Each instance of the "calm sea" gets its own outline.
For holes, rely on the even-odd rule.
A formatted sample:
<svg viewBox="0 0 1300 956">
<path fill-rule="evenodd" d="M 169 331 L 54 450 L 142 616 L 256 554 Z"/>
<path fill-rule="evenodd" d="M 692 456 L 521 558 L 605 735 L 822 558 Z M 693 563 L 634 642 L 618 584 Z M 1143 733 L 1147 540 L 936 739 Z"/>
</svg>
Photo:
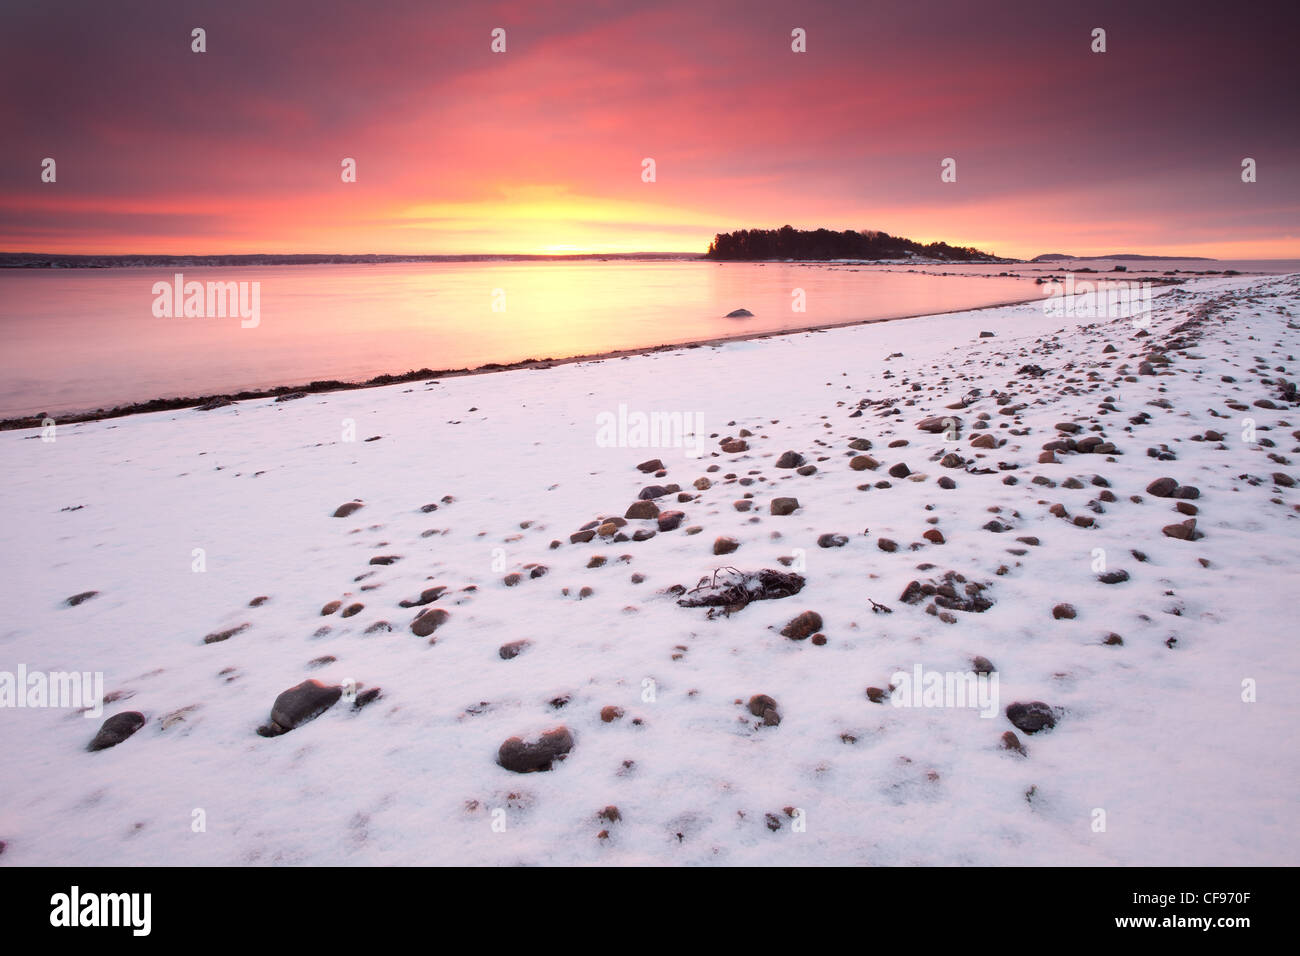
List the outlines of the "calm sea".
<svg viewBox="0 0 1300 956">
<path fill-rule="evenodd" d="M 918 267 L 810 264 L 613 261 L 414 263 L 181 269 L 186 281 L 257 282 L 259 298 L 257 327 L 242 328 L 240 318 L 170 318 L 154 316 L 156 282 L 172 283 L 176 269 L 8 270 L 0 274 L 0 417 L 95 410 L 158 397 L 195 396 L 329 379 L 356 380 L 421 368 L 446 369 L 688 342 L 723 336 L 957 310 L 1040 297 L 1032 278 L 1062 265 L 1013 267 L 1024 276 L 998 277 L 1004 266 Z M 1242 268 L 1237 263 L 1155 263 L 1149 268 Z M 755 313 L 745 320 L 724 317 L 738 307 Z M 1293 271 L 1273 264 L 1255 264 L 1263 271 Z M 798 290 L 802 290 L 805 311 L 796 311 Z"/>
</svg>

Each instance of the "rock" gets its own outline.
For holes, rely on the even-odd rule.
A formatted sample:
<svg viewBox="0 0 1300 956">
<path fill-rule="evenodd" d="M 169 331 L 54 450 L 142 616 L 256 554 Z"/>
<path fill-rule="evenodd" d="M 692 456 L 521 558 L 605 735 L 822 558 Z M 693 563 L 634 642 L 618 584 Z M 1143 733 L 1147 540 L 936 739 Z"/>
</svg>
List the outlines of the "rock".
<svg viewBox="0 0 1300 956">
<path fill-rule="evenodd" d="M 499 649 L 498 653 L 500 658 L 504 660 L 509 660 L 516 657 L 532 644 L 530 641 L 521 639 L 504 644 Z"/>
<path fill-rule="evenodd" d="M 321 609 L 320 616 L 328 616 L 337 612 L 343 604 L 340 600 L 334 600 L 326 603 Z"/>
<path fill-rule="evenodd" d="M 1162 477 L 1150 483 L 1147 487 L 1147 493 L 1157 497 L 1166 498 L 1173 497 L 1178 488 L 1178 484 L 1175 479 L 1168 477 Z"/>
<path fill-rule="evenodd" d="M 867 687 L 865 693 L 870 702 L 881 704 L 885 703 L 889 699 L 890 693 L 887 689 L 872 686 L 874 687 Z"/>
<path fill-rule="evenodd" d="M 823 623 L 821 616 L 817 612 L 809 610 L 803 612 L 791 620 L 781 631 L 781 635 L 793 640 L 803 640 L 822 629 Z"/>
<path fill-rule="evenodd" d="M 1129 580 L 1129 576 L 1128 572 L 1122 569 L 1115 570 L 1106 572 L 1099 574 L 1098 579 L 1101 583 L 1108 584 L 1116 584 L 1125 582 Z"/>
<path fill-rule="evenodd" d="M 418 615 L 412 622 L 410 626 L 412 633 L 421 637 L 426 637 L 431 635 L 449 619 L 450 615 L 446 610 L 439 608 L 429 608 Z"/>
<path fill-rule="evenodd" d="M 724 536 L 719 536 L 714 542 L 712 551 L 714 555 L 722 555 L 731 553 L 737 550 L 740 546 L 739 542 L 732 538 Z"/>
<path fill-rule="evenodd" d="M 331 517 L 340 518 L 347 517 L 363 507 L 363 503 L 359 501 L 352 501 L 339 506 Z"/>
<path fill-rule="evenodd" d="M 645 501 L 664 496 L 673 493 L 670 489 L 666 487 L 658 485 L 644 487 L 638 494 L 638 500 Z"/>
<path fill-rule="evenodd" d="M 685 516 L 683 511 L 670 510 L 662 512 L 657 517 L 659 531 L 666 532 L 674 530 L 680 526 Z"/>
<path fill-rule="evenodd" d="M 783 516 L 791 514 L 800 507 L 798 499 L 793 497 L 780 497 L 773 499 L 770 503 L 770 513 L 773 515 Z"/>
<path fill-rule="evenodd" d="M 142 713 L 135 711 L 127 711 L 115 715 L 105 720 L 93 739 L 87 746 L 87 750 L 93 752 L 109 748 L 121 743 L 141 728 L 146 721 Z"/>
<path fill-rule="evenodd" d="M 337 702 L 343 693 L 339 685 L 325 685 L 313 678 L 282 692 L 276 699 L 271 708 L 271 724 L 258 730 L 264 736 L 278 736 L 314 719 Z"/>
<path fill-rule="evenodd" d="M 1197 499 L 1200 495 L 1199 489 L 1194 486 L 1186 485 L 1188 486 L 1180 486 L 1174 493 L 1173 497 L 1180 499 Z"/>
<path fill-rule="evenodd" d="M 554 762 L 563 760 L 571 751 L 574 744 L 573 736 L 566 726 L 562 726 L 545 732 L 534 742 L 526 742 L 520 737 L 511 737 L 504 742 L 499 749 L 497 761 L 500 766 L 515 773 L 546 772 L 552 769 Z"/>
<path fill-rule="evenodd" d="M 781 717 L 777 703 L 773 698 L 764 694 L 752 696 L 747 705 L 750 713 L 757 717 L 761 717 L 765 726 L 777 726 L 781 721 Z"/>
<path fill-rule="evenodd" d="M 980 338 L 990 338 L 995 336 L 995 333 L 991 331 L 982 331 L 978 334 Z"/>
<path fill-rule="evenodd" d="M 847 544 L 848 540 L 847 536 L 830 533 L 826 533 L 819 536 L 817 543 L 819 547 L 826 548 L 841 547 Z"/>
<path fill-rule="evenodd" d="M 803 456 L 793 451 L 785 451 L 775 463 L 775 467 L 785 469 L 797 468 L 805 463 Z"/>
<path fill-rule="evenodd" d="M 423 590 L 418 599 L 410 600 L 404 600 L 398 603 L 401 608 L 407 608 L 426 605 L 438 599 L 446 590 L 446 586 L 436 586 Z"/>
<path fill-rule="evenodd" d="M 1163 534 L 1168 537 L 1183 540 L 1195 540 L 1203 536 L 1196 531 L 1197 522 L 1195 518 L 1189 518 L 1182 522 L 1165 526 L 1162 529 Z"/>
<path fill-rule="evenodd" d="M 1003 733 L 1001 740 L 1001 745 L 1003 749 L 1008 750 L 1024 755 L 1026 754 L 1025 748 L 1015 733 L 1011 731 L 1007 731 Z"/>
<path fill-rule="evenodd" d="M 243 623 L 243 624 L 217 632 L 211 633 L 205 636 L 203 640 L 203 644 L 211 644 L 225 641 L 250 627 L 250 623 Z"/>
<path fill-rule="evenodd" d="M 1276 485 L 1283 487 L 1294 487 L 1296 483 L 1294 479 L 1286 473 L 1277 472 L 1271 474 L 1271 478 Z"/>
<path fill-rule="evenodd" d="M 869 470 L 876 470 L 879 466 L 879 462 L 870 455 L 859 455 L 853 457 L 849 463 L 851 469 L 856 471 Z"/>
<path fill-rule="evenodd" d="M 877 541 L 877 547 L 882 551 L 889 553 L 897 552 L 898 546 L 897 542 L 881 536 Z"/>
<path fill-rule="evenodd" d="M 922 537 L 933 544 L 940 545 L 944 544 L 946 539 L 942 533 L 937 529 L 929 529 L 923 533 Z"/>
<path fill-rule="evenodd" d="M 570 543 L 583 543 L 590 542 L 594 538 L 596 533 L 594 529 L 589 529 L 570 534 Z"/>
<path fill-rule="evenodd" d="M 651 473 L 664 470 L 664 466 L 661 460 L 657 458 L 640 463 L 636 466 L 638 470 L 644 473 Z"/>
<path fill-rule="evenodd" d="M 91 589 L 91 591 L 81 592 L 66 599 L 64 603 L 68 606 L 73 607 L 77 606 L 95 596 L 100 592 Z"/>
<path fill-rule="evenodd" d="M 907 477 L 911 472 L 910 468 L 904 463 L 900 462 L 890 467 L 888 474 L 892 477 L 901 479 Z"/>
<path fill-rule="evenodd" d="M 627 510 L 625 514 L 625 518 L 630 520 L 641 519 L 651 519 L 657 517 L 660 513 L 657 505 L 651 500 L 639 500 L 631 505 Z"/>
<path fill-rule="evenodd" d="M 960 428 L 961 420 L 954 416 L 932 416 L 919 421 L 916 427 L 920 430 L 934 434 L 951 430 L 955 431 Z"/>
<path fill-rule="evenodd" d="M 600 716 L 602 722 L 609 723 L 619 720 L 624 716 L 624 710 L 620 707 L 613 705 L 606 705 L 601 709 Z"/>
<path fill-rule="evenodd" d="M 702 491 L 707 490 L 713 486 L 711 480 L 706 477 L 701 477 L 696 479 L 693 485 L 696 490 Z"/>
<path fill-rule="evenodd" d="M 951 478 L 947 476 L 942 476 L 937 481 L 938 486 L 946 490 L 950 490 L 956 487 L 955 481 Z"/>
<path fill-rule="evenodd" d="M 722 442 L 721 449 L 725 454 L 737 454 L 748 450 L 748 443 L 742 440 Z"/>
<path fill-rule="evenodd" d="M 1054 463 L 1058 462 L 1054 452 L 1050 450 L 1041 452 L 1036 461 L 1041 464 Z"/>
<path fill-rule="evenodd" d="M 972 660 L 972 669 L 976 674 L 983 675 L 994 673 L 996 669 L 991 662 L 986 657 L 980 656 L 975 656 Z"/>
<path fill-rule="evenodd" d="M 1074 619 L 1077 614 L 1076 610 L 1071 604 L 1065 603 L 1060 603 L 1053 607 L 1052 612 L 1054 619 Z"/>
<path fill-rule="evenodd" d="M 1027 704 L 1017 702 L 1008 706 L 1006 710 L 1006 716 L 1017 729 L 1031 735 L 1046 729 L 1052 729 L 1056 723 L 1056 717 L 1051 707 L 1040 701 L 1035 701 Z"/>
<path fill-rule="evenodd" d="M 965 464 L 965 460 L 959 455 L 955 453 L 947 453 L 939 462 L 942 467 L 953 468 L 961 467 Z"/>
<path fill-rule="evenodd" d="M 1123 640 L 1121 636 L 1111 631 L 1103 641 L 1104 645 L 1118 646 L 1123 645 Z"/>
<path fill-rule="evenodd" d="M 362 603 L 357 602 L 350 605 L 342 611 L 341 616 L 343 618 L 347 618 L 355 615 L 365 608 Z"/>
<path fill-rule="evenodd" d="M 869 439 L 857 438 L 850 442 L 848 447 L 853 450 L 862 451 L 869 451 L 872 447 L 872 443 Z"/>
<path fill-rule="evenodd" d="M 753 313 L 746 309 L 742 308 L 739 308 L 727 314 L 725 317 L 730 318 L 740 318 L 753 317 Z"/>
<path fill-rule="evenodd" d="M 971 441 L 973 447 L 984 449 L 992 449 L 997 447 L 997 440 L 995 436 L 989 433 L 982 433 L 975 436 Z"/>
</svg>

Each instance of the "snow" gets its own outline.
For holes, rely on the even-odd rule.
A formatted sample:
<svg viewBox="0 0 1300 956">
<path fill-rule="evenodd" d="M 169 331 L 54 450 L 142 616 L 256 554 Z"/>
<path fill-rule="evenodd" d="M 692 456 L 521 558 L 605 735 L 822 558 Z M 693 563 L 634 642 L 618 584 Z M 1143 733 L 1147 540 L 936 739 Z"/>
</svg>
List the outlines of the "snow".
<svg viewBox="0 0 1300 956">
<path fill-rule="evenodd" d="M 1296 453 L 1294 409 L 1250 406 L 1277 393 L 1259 377 L 1293 377 L 1300 276 L 1199 280 L 1161 295 L 1145 342 L 1128 321 L 1045 317 L 1037 303 L 568 365 L 64 426 L 47 443 L 38 430 L 3 432 L 5 617 L 0 626 L 0 671 L 103 671 L 111 702 L 97 721 L 61 708 L 1 708 L 0 864 L 1054 864 L 1293 865 L 1300 861 L 1297 811 L 1295 569 L 1300 559 L 1296 489 L 1275 487 L 1269 474 L 1299 470 L 1267 459 Z M 972 709 L 895 707 L 866 700 L 898 670 L 966 671 L 977 653 L 996 665 L 1001 703 L 993 720 Z M 724 615 L 680 607 L 665 588 L 693 585 L 719 567 L 774 568 L 802 548 L 804 590 Z M 569 535 L 596 517 L 622 515 L 644 485 L 678 482 L 685 491 L 714 463 L 713 486 L 682 505 L 682 527 L 645 541 L 570 543 Z M 596 417 L 627 409 L 702 415 L 705 457 L 677 448 L 601 447 Z M 277 694 L 307 678 L 382 687 L 382 697 L 359 711 L 343 703 L 278 738 L 258 736 Z M 948 623 L 898 599 L 906 584 L 951 570 L 990 586 L 992 609 Z M 552 772 L 515 775 L 494 762 L 501 742 L 565 724 L 575 748 Z M 1138 355 L 1209 301 L 1225 306 L 1163 375 L 1137 376 Z M 1057 422 L 1101 423 L 1123 455 L 1063 455 L 1060 464 L 1036 463 Z M 1184 517 L 1144 488 L 1163 474 L 1200 487 L 1199 542 L 1168 539 L 1159 529 Z M 1027 758 L 1000 748 L 1008 703 L 1040 700 L 1062 710 L 1054 730 L 1021 736 Z M 450 618 L 431 643 L 408 630 L 419 609 L 396 606 L 438 583 Z M 138 709 L 149 721 L 124 743 L 94 754 L 84 749 L 105 716 Z M 1101 473 L 1117 497 L 1087 530 L 1048 514 L 1052 502 L 1086 515 Z M 805 609 L 823 616 L 826 646 L 780 637 L 784 624 Z M 987 467 L 1016 462 L 1018 485 L 937 464 L 951 450 Z M 956 443 L 914 427 L 922 417 L 957 414 L 965 423 Z M 760 692 L 779 702 L 780 726 L 760 727 L 743 704 Z M 850 471 L 848 441 L 868 437 L 880 471 Z M 1004 448 L 971 449 L 969 425 L 983 411 Z M 860 492 L 899 460 L 927 478 Z M 892 397 L 902 415 L 847 417 L 860 400 Z M 1132 578 L 1111 587 L 1096 581 L 1093 548 Z M 994 388 L 1028 403 L 1016 426 L 992 401 Z M 772 466 L 789 449 L 818 466 L 810 477 Z M 721 455 L 718 440 L 750 429 L 748 453 Z M 507 588 L 502 577 L 535 561 L 550 572 Z M 1031 485 L 1031 475 L 1083 479 L 1083 489 Z M 354 618 L 320 614 L 331 600 L 366 605 Z M 722 534 L 742 542 L 737 553 L 715 558 L 711 542 Z M 1247 415 L 1277 447 L 1241 440 Z M 798 497 L 794 515 L 768 515 L 774 496 Z M 944 409 L 977 386 L 985 397 L 964 411 Z M 1064 600 L 1079 609 L 1076 620 L 1053 620 L 1051 607 Z M 204 645 L 204 635 L 249 622 L 228 641 Z M 635 465 L 658 456 L 668 476 L 641 474 Z M 500 644 L 531 641 L 516 659 L 501 660 Z M 824 532 L 848 535 L 846 547 L 818 548 Z M 1159 462 L 1144 452 L 1164 442 L 1179 457 Z M 346 519 L 330 515 L 354 497 L 366 504 Z M 992 516 L 1015 526 L 1003 535 L 981 529 Z M 1050 370 L 1041 380 L 1015 374 L 1029 362 Z M 1242 701 L 1242 680 L 1258 681 L 1258 702 Z M 1227 446 L 1188 439 L 1213 427 Z M 932 516 L 948 542 L 923 541 Z M 100 594 L 73 608 L 64 599 L 90 589 Z M 1251 372 L 1254 355 L 1286 372 Z M 602 722 L 604 705 L 623 707 L 622 720 Z M 723 475 L 766 477 L 744 488 Z M 1096 415 L 1105 394 L 1121 411 Z M 731 505 L 752 491 L 752 513 Z M 801 831 L 782 808 L 802 810 Z M 1143 410 L 1152 421 L 1123 430 Z"/>
</svg>

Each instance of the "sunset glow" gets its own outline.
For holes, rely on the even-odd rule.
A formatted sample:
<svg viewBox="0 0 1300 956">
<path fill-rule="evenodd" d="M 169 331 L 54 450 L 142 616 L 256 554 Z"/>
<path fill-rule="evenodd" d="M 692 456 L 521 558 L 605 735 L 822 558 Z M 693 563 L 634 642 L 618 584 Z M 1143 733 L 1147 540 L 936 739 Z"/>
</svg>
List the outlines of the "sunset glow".
<svg viewBox="0 0 1300 956">
<path fill-rule="evenodd" d="M 838 12 L 825 5 L 657 3 L 632 9 L 604 3 L 582 11 L 521 3 L 448 8 L 410 1 L 370 7 L 324 2 L 305 21 L 289 8 L 244 4 L 73 5 L 77 15 L 44 4 L 10 14 L 0 41 L 0 78 L 9 92 L 0 167 L 0 248 L 8 251 L 202 253 L 273 252 L 505 253 L 703 251 L 715 232 L 752 226 L 869 228 L 1026 257 L 1046 252 L 1300 256 L 1300 153 L 1283 72 L 1291 34 L 1275 14 L 1229 19 L 1204 4 L 1182 5 L 1177 18 L 1116 3 L 1042 18 L 1035 4 L 1001 4 L 989 11 L 956 1 Z M 1086 39 L 1094 20 L 1108 24 L 1111 48 L 1102 58 L 1090 53 Z M 958 182 L 940 183 L 939 162 L 949 156 L 958 162 Z M 1258 161 L 1258 182 L 1240 182 L 1242 158 Z M 790 52 L 794 26 L 807 30 L 808 53 Z M 190 31 L 206 29 L 207 53 L 191 52 Z M 490 31 L 507 30 L 506 53 L 491 52 Z M 57 182 L 41 182 L 41 161 L 57 159 Z M 357 182 L 341 182 L 340 162 L 356 159 Z M 645 158 L 656 160 L 655 182 L 641 180 Z"/>
</svg>

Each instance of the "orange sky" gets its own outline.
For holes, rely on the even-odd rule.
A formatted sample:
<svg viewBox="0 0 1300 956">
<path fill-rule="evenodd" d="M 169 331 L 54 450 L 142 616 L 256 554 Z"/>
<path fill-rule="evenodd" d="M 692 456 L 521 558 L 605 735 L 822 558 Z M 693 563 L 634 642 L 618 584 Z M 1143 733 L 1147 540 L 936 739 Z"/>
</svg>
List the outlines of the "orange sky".
<svg viewBox="0 0 1300 956">
<path fill-rule="evenodd" d="M 1024 258 L 1047 252 L 1188 254 L 1229 258 L 1300 257 L 1300 137 L 1292 116 L 1298 71 L 1287 45 L 1296 25 L 1291 5 L 1264 5 L 1247 18 L 1188 2 L 1175 19 L 1159 4 L 1093 3 L 1085 14 L 1025 3 L 916 2 L 907 4 L 599 4 L 232 3 L 38 5 L 6 16 L 0 47 L 6 138 L 0 146 L 0 250 L 85 253 L 365 252 L 408 253 L 703 251 L 714 233 L 747 227 L 870 228 Z M 190 52 L 192 27 L 207 30 L 207 53 Z M 1107 53 L 1090 52 L 1090 32 L 1107 28 Z M 340 181 L 342 158 L 357 159 L 357 183 Z M 939 181 L 944 157 L 957 159 L 957 182 Z M 1241 182 L 1242 158 L 1257 160 L 1258 182 Z M 41 160 L 57 161 L 57 183 L 40 182 Z M 506 28 L 506 53 L 490 51 L 492 28 Z M 792 28 L 807 30 L 807 53 L 791 51 Z M 656 160 L 656 182 L 641 181 L 645 157 Z"/>
</svg>

